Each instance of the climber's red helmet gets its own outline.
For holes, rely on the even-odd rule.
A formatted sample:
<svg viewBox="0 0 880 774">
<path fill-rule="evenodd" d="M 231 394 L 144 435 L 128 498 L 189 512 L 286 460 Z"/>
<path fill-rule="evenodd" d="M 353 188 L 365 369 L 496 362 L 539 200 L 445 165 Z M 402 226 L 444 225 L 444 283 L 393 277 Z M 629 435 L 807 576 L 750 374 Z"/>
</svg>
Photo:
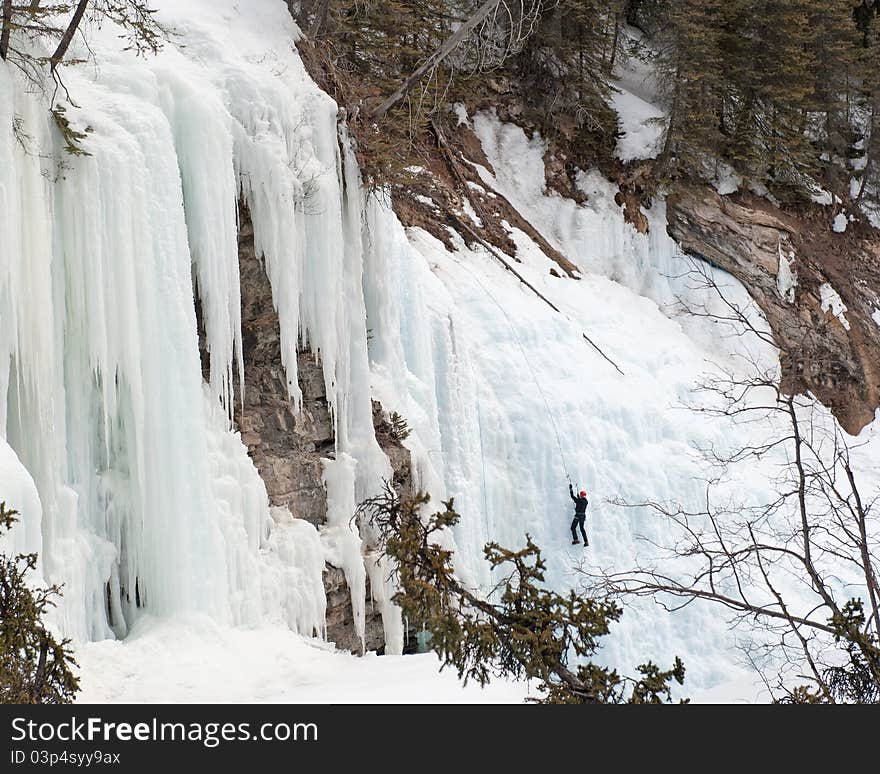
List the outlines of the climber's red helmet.
<svg viewBox="0 0 880 774">
<path fill-rule="evenodd" d="M 585 497 L 587 496 L 587 492 L 585 490 L 581 490 L 579 494 L 580 497 Z"/>
</svg>

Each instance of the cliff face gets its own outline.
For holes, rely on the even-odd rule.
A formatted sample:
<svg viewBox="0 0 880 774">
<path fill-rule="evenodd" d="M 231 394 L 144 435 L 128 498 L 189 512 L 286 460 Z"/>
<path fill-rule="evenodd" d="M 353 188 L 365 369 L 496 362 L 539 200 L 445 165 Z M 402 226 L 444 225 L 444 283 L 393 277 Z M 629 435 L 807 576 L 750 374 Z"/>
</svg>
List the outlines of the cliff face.
<svg viewBox="0 0 880 774">
<path fill-rule="evenodd" d="M 247 209 L 242 202 L 240 206 L 239 246 L 245 391 L 243 404 L 237 403 L 234 418 L 244 443 L 265 484 L 271 505 L 287 507 L 295 517 L 304 519 L 319 527 L 326 522 L 327 498 L 322 479 L 322 459 L 335 455 L 333 425 L 325 392 L 324 379 L 320 364 L 312 352 L 301 352 L 298 357 L 298 377 L 303 396 L 303 411 L 297 416 L 287 390 L 287 377 L 282 363 L 278 316 L 273 306 L 270 282 L 254 247 L 253 227 Z M 362 644 L 355 630 L 350 591 L 342 570 L 327 563 L 323 577 L 327 601 L 327 638 L 342 649 L 360 653 Z M 381 406 L 374 404 L 374 423 L 379 441 L 391 460 L 398 490 L 408 490 L 410 477 L 410 454 L 393 435 L 383 432 L 384 422 Z M 372 605 L 368 578 L 364 648 L 379 651 L 384 647 L 383 623 L 379 608 Z"/>
<path fill-rule="evenodd" d="M 272 505 L 288 507 L 293 514 L 318 526 L 325 521 L 326 495 L 322 481 L 321 458 L 334 454 L 333 428 L 325 393 L 322 370 L 312 354 L 305 351 L 298 356 L 299 383 L 303 393 L 303 411 L 297 418 L 287 390 L 287 377 L 281 361 L 280 331 L 277 314 L 273 306 L 270 284 L 262 263 L 255 253 L 253 230 L 247 209 L 240 204 L 239 258 L 242 304 L 242 328 L 245 384 L 244 403 L 236 406 L 235 420 L 251 456 L 265 484 Z"/>
<path fill-rule="evenodd" d="M 721 196 L 707 188 L 686 187 L 668 199 L 668 232 L 687 252 L 723 268 L 743 283 L 765 314 L 781 352 L 784 390 L 810 392 L 831 409 L 844 429 L 855 435 L 872 420 L 880 399 L 880 329 L 872 316 L 880 306 L 880 248 L 875 231 L 865 223 L 850 223 L 844 233 L 834 233 L 825 212 L 810 211 L 795 213 L 780 209 L 764 199 L 748 194 Z M 829 287 L 838 294 L 847 310 L 829 308 Z M 796 282 L 788 293 L 785 277 L 780 281 L 780 265 L 786 273 L 785 263 Z"/>
</svg>

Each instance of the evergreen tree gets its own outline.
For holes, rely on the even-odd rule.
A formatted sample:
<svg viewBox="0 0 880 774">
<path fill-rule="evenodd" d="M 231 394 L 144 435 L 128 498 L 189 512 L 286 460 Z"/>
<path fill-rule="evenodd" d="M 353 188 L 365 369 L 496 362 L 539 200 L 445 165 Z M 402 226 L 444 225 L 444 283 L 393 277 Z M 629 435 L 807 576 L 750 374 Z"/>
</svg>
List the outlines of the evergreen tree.
<svg viewBox="0 0 880 774">
<path fill-rule="evenodd" d="M 856 18 L 861 41 L 858 71 L 864 79 L 865 110 L 866 116 L 864 121 L 865 145 L 865 162 L 857 200 L 869 202 L 874 207 L 878 206 L 878 195 L 880 187 L 877 183 L 877 161 L 880 156 L 880 25 L 877 13 L 880 8 L 880 4 L 865 1 L 857 10 Z"/>
<path fill-rule="evenodd" d="M 60 587 L 34 588 L 28 582 L 28 573 L 36 569 L 37 554 L 11 556 L 0 554 L 0 703 L 39 704 L 71 703 L 79 687 L 79 680 L 73 673 L 71 667 L 76 666 L 66 638 L 59 642 L 49 631 L 42 620 L 48 608 L 55 605 L 54 599 L 60 594 Z M 17 511 L 7 509 L 5 503 L 0 503 L 0 530 L 8 531 L 16 521 Z"/>
<path fill-rule="evenodd" d="M 847 161 L 853 154 L 853 146 L 860 132 L 854 124 L 856 119 L 855 112 L 864 101 L 864 88 L 871 76 L 870 67 L 864 56 L 863 39 L 855 22 L 852 0 L 810 0 L 809 16 L 811 25 L 815 32 L 815 63 L 812 102 L 819 118 L 813 129 L 822 169 L 824 186 L 845 195 L 849 177 L 846 168 Z"/>
<path fill-rule="evenodd" d="M 815 183 L 841 188 L 842 167 L 858 134 L 854 107 L 863 101 L 870 68 L 864 67 L 868 20 L 856 24 L 852 0 L 658 0 L 649 4 L 639 3 L 638 19 L 646 26 L 657 30 L 655 43 L 660 46 L 670 114 L 660 171 L 709 178 L 715 161 L 729 162 L 744 178 L 770 187 L 779 196 L 802 196 L 815 188 Z"/>
<path fill-rule="evenodd" d="M 543 136 L 550 138 L 562 136 L 570 149 L 576 147 L 585 167 L 595 159 L 610 156 L 613 151 L 617 129 L 617 115 L 609 105 L 610 91 L 609 78 L 621 51 L 621 32 L 624 19 L 624 3 L 619 0 L 560 0 L 556 3 L 546 3 L 520 53 L 510 59 L 508 68 L 529 111 L 529 115 L 539 126 Z"/>
<path fill-rule="evenodd" d="M 719 154 L 720 134 L 719 118 L 722 109 L 723 87 L 720 37 L 724 0 L 681 0 L 672 4 L 667 13 L 669 36 L 664 53 L 665 75 L 669 84 L 669 119 L 663 151 L 661 155 L 661 168 L 675 167 L 684 172 L 700 174 L 708 163 Z"/>
<path fill-rule="evenodd" d="M 663 670 L 649 662 L 638 667 L 639 678 L 624 678 L 616 671 L 584 660 L 595 654 L 600 638 L 608 634 L 610 623 L 619 620 L 623 610 L 612 601 L 557 593 L 543 586 L 545 565 L 539 549 L 527 535 L 525 548 L 515 551 L 490 542 L 483 551 L 491 569 L 499 572 L 502 579 L 488 599 L 480 597 L 460 582 L 453 569 L 453 552 L 443 547 L 443 535 L 460 520 L 450 499 L 443 509 L 423 519 L 421 512 L 430 499 L 425 494 L 402 500 L 388 483 L 383 493 L 360 504 L 357 516 L 368 521 L 379 533 L 384 553 L 394 567 L 400 591 L 393 597 L 410 625 L 422 628 L 430 635 L 430 644 L 446 665 L 456 669 L 460 678 L 485 685 L 493 677 L 538 679 L 545 703 L 659 703 L 671 701 L 672 683 L 684 681 L 684 666 L 678 658 L 671 669 Z"/>
<path fill-rule="evenodd" d="M 746 172 L 756 179 L 795 185 L 799 182 L 803 173 L 813 173 L 816 168 L 816 155 L 806 132 L 808 114 L 813 105 L 816 31 L 811 25 L 806 6 L 812 0 L 772 0 L 766 3 L 753 34 L 751 50 L 754 74 L 756 110 L 747 129 L 750 133 L 754 151 Z"/>
</svg>

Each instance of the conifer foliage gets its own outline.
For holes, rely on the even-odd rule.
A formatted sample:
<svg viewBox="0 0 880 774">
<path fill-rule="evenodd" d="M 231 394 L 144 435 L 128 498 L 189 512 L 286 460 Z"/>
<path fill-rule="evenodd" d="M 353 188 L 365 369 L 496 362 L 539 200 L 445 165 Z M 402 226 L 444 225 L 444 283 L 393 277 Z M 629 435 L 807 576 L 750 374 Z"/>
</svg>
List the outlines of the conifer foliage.
<svg viewBox="0 0 880 774">
<path fill-rule="evenodd" d="M 869 45 L 876 22 L 872 0 L 666 0 L 655 0 L 639 16 L 654 31 L 650 39 L 659 47 L 670 115 L 661 168 L 671 174 L 711 178 L 719 161 L 727 163 L 746 180 L 767 186 L 778 196 L 802 197 L 821 185 L 845 196 L 848 160 L 861 155 L 857 144 L 866 138 L 871 85 L 878 62 Z"/>
<path fill-rule="evenodd" d="M 78 690 L 79 682 L 72 670 L 76 665 L 69 647 L 69 639 L 56 640 L 46 627 L 42 619 L 49 607 L 54 606 L 56 597 L 60 594 L 60 587 L 35 588 L 29 583 L 28 576 L 37 566 L 37 554 L 9 556 L 0 552 L 0 703 L 32 704 L 43 703 L 51 704 L 70 703 Z M 5 503 L 0 503 L 0 530 L 8 532 L 16 521 L 17 512 L 7 508 Z"/>
<path fill-rule="evenodd" d="M 395 567 L 399 591 L 394 598 L 410 625 L 429 632 L 431 645 L 445 664 L 456 669 L 460 678 L 484 685 L 494 677 L 538 679 L 545 703 L 660 703 L 672 701 L 673 683 L 683 683 L 685 667 L 678 658 L 670 670 L 663 670 L 649 662 L 638 667 L 639 678 L 623 677 L 616 671 L 586 661 L 598 650 L 600 638 L 608 634 L 610 624 L 620 619 L 623 610 L 613 601 L 557 593 L 543 586 L 545 565 L 539 549 L 528 535 L 524 549 L 511 550 L 491 542 L 484 547 L 485 559 L 501 580 L 487 599 L 468 589 L 453 573 L 453 552 L 444 547 L 448 530 L 460 520 L 452 500 L 445 502 L 443 509 L 423 518 L 422 513 L 430 498 L 422 493 L 402 500 L 388 483 L 381 494 L 362 503 L 357 515 L 371 524 L 379 534 L 385 555 Z"/>
<path fill-rule="evenodd" d="M 429 137 L 428 124 L 448 116 L 453 102 L 479 106 L 502 95 L 547 138 L 561 137 L 580 168 L 611 165 L 618 123 L 610 100 L 618 73 L 634 46 L 658 65 L 668 119 L 663 146 L 651 178 L 659 185 L 683 178 L 716 180 L 722 167 L 728 166 L 756 190 L 767 189 L 781 200 L 806 199 L 822 187 L 846 199 L 853 176 L 860 181 L 860 195 L 880 189 L 872 182 L 880 96 L 877 3 L 872 0 L 499 0 L 496 8 L 452 55 L 428 70 L 418 86 L 383 119 L 354 133 L 363 146 L 365 169 L 381 178 L 409 164 L 419 138 Z M 352 112 L 365 116 L 422 65 L 466 21 L 486 5 L 478 0 L 289 0 L 293 12 L 338 78 L 334 95 Z M 632 28 L 644 33 L 634 42 Z"/>
<path fill-rule="evenodd" d="M 76 104 L 61 80 L 61 65 L 81 63 L 69 51 L 76 36 L 83 33 L 85 23 L 99 26 L 107 22 L 114 25 L 127 50 L 134 50 L 138 55 L 157 54 L 170 33 L 155 17 L 155 11 L 146 0 L 80 0 L 69 2 L 35 0 L 13 4 L 12 0 L 0 0 L 0 59 L 18 70 L 30 90 L 44 93 L 50 104 L 49 111 L 67 154 L 78 156 L 90 156 L 82 144 L 91 128 L 79 132 L 68 116 L 68 107 L 58 101 L 60 95 L 66 97 L 72 107 Z M 28 149 L 27 138 L 17 130 L 17 116 L 13 123 L 13 131 L 24 149 Z"/>
<path fill-rule="evenodd" d="M 129 48 L 140 54 L 157 52 L 161 47 L 168 32 L 155 18 L 155 11 L 146 0 L 78 0 L 74 2 L 34 0 L 15 3 L 10 0 L 0 0 L 0 59 L 8 61 L 22 71 L 32 83 L 39 84 L 42 66 L 48 65 L 53 71 L 67 59 L 69 46 L 85 20 L 99 25 L 107 20 L 117 25 Z M 38 54 L 40 46 L 53 53 L 46 56 Z M 31 45 L 35 42 L 40 45 L 36 48 Z"/>
</svg>

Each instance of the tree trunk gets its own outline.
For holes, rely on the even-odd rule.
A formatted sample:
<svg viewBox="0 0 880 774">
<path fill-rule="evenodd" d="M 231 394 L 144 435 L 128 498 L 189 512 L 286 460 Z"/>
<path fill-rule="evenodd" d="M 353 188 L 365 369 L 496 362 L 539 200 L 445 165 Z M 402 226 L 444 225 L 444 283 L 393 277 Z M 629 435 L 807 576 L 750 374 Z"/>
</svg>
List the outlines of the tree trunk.
<svg viewBox="0 0 880 774">
<path fill-rule="evenodd" d="M 474 28 L 486 18 L 500 4 L 501 0 L 486 0 L 480 8 L 451 36 L 447 39 L 439 49 L 429 56 L 427 60 L 408 77 L 399 88 L 370 114 L 371 119 L 376 120 L 380 118 L 410 92 L 426 73 L 432 70 L 450 53 L 459 46 Z"/>
<path fill-rule="evenodd" d="M 54 71 L 57 66 L 63 59 L 85 13 L 89 0 L 79 0 L 77 7 L 63 36 L 50 60 L 51 64 L 51 69 Z"/>
<path fill-rule="evenodd" d="M 0 32 L 0 59 L 5 61 L 7 58 L 12 20 L 12 0 L 3 0 L 2 13 L 2 32 Z"/>
<path fill-rule="evenodd" d="M 615 14 L 613 38 L 611 56 L 607 72 L 611 74 L 614 68 L 618 51 L 619 43 L 620 27 L 621 27 L 619 14 Z"/>
<path fill-rule="evenodd" d="M 868 141 L 865 166 L 862 172 L 862 179 L 858 194 L 855 200 L 856 204 L 860 204 L 873 171 L 874 164 L 880 145 L 880 88 L 871 90 L 871 103 L 870 134 Z"/>
<path fill-rule="evenodd" d="M 31 700 L 35 703 L 39 703 L 45 692 L 46 666 L 49 644 L 47 634 L 43 634 L 40 641 L 39 657 L 38 663 L 32 683 L 30 687 L 31 693 Z"/>
</svg>

